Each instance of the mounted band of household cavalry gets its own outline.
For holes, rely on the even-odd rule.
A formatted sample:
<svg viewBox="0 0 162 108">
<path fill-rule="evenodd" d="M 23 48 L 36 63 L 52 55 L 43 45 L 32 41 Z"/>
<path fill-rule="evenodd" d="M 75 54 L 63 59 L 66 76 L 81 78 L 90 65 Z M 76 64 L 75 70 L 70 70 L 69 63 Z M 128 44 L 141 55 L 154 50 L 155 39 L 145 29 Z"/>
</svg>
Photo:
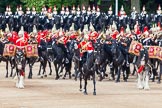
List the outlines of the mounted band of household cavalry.
<svg viewBox="0 0 162 108">
<path fill-rule="evenodd" d="M 85 82 L 84 87 L 84 94 L 87 94 L 87 81 L 92 78 L 94 86 L 93 94 L 96 95 L 96 79 L 95 75 L 98 75 L 100 81 L 107 77 L 111 80 L 115 80 L 115 82 L 121 82 L 120 74 L 123 73 L 123 80 L 126 82 L 131 74 L 130 69 L 130 64 L 134 65 L 132 74 L 133 76 L 136 72 L 138 76 L 138 81 L 137 88 L 149 90 L 149 78 L 153 81 L 158 77 L 158 83 L 161 83 L 162 65 L 162 24 L 162 15 L 161 6 L 159 5 L 155 14 L 148 14 L 144 5 L 140 14 L 137 12 L 135 7 L 133 7 L 131 14 L 127 15 L 122 5 L 118 15 L 114 15 L 111 5 L 107 12 L 101 12 L 99 6 L 87 7 L 87 8 L 83 5 L 82 7 L 73 5 L 71 11 L 68 7 L 62 6 L 61 10 L 59 13 L 56 6 L 47 8 L 46 6 L 42 6 L 41 13 L 37 12 L 34 5 L 31 10 L 28 6 L 25 13 L 22 10 L 21 4 L 17 9 L 15 13 L 12 13 L 10 6 L 7 6 L 4 14 L 0 14 L 0 46 L 1 50 L 0 60 L 6 62 L 6 68 L 7 70 L 6 77 L 8 77 L 8 62 L 11 62 L 11 76 L 18 76 L 18 80 L 15 87 L 24 88 L 25 67 L 28 63 L 30 69 L 28 78 L 32 78 L 32 68 L 35 62 L 40 62 L 40 68 L 38 74 L 42 78 L 47 77 L 46 70 L 47 63 L 51 69 L 49 75 L 52 75 L 51 63 L 54 63 L 56 75 L 55 79 L 58 80 L 65 69 L 65 73 L 63 77 L 64 80 L 68 74 L 70 79 L 74 76 L 76 81 L 79 76 L 80 82 L 80 90 L 82 90 L 82 80 L 84 79 Z M 74 65 L 75 72 L 71 74 L 72 65 Z M 107 74 L 107 65 L 111 71 Z M 13 69 L 16 69 L 16 74 L 13 73 Z M 160 67 L 160 71 L 158 71 L 159 65 Z M 44 72 L 41 72 L 42 68 Z"/>
</svg>

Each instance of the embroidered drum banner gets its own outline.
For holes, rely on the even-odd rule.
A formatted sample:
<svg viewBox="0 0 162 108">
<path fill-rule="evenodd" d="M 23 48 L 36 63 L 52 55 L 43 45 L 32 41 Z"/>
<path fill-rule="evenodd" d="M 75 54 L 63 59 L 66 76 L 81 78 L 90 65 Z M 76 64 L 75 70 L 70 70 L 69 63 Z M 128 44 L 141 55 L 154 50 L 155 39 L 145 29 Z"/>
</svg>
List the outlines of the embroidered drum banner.
<svg viewBox="0 0 162 108">
<path fill-rule="evenodd" d="M 11 56 L 9 57 L 15 56 L 16 46 L 13 44 L 5 44 L 4 51 L 3 52 L 3 56 Z"/>
<path fill-rule="evenodd" d="M 162 50 L 161 50 L 158 55 L 158 59 L 161 60 L 162 60 Z"/>
<path fill-rule="evenodd" d="M 142 44 L 136 41 L 132 41 L 130 45 L 129 52 L 130 53 L 135 54 L 133 55 L 139 56 L 139 53 L 142 48 L 143 48 Z"/>
<path fill-rule="evenodd" d="M 157 46 L 150 46 L 148 50 L 149 56 L 149 58 L 157 58 L 158 59 L 159 58 L 159 54 L 161 50 L 161 47 Z"/>
<path fill-rule="evenodd" d="M 158 59 L 161 60 L 162 60 L 162 47 L 158 47 L 157 56 Z"/>
<path fill-rule="evenodd" d="M 30 44 L 26 46 L 25 47 L 26 57 L 38 57 L 38 51 L 37 44 Z"/>
</svg>

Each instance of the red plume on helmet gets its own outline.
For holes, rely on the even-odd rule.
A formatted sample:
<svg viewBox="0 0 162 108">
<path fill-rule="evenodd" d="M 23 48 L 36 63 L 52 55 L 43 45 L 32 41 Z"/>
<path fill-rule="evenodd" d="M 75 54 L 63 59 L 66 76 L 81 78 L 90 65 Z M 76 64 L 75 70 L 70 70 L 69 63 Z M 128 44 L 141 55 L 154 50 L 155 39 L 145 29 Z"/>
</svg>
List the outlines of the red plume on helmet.
<svg viewBox="0 0 162 108">
<path fill-rule="evenodd" d="M 49 14 L 50 13 L 52 12 L 52 8 L 50 7 L 48 10 Z"/>
<path fill-rule="evenodd" d="M 144 32 L 148 31 L 148 27 L 146 25 L 143 30 L 143 32 Z"/>
</svg>

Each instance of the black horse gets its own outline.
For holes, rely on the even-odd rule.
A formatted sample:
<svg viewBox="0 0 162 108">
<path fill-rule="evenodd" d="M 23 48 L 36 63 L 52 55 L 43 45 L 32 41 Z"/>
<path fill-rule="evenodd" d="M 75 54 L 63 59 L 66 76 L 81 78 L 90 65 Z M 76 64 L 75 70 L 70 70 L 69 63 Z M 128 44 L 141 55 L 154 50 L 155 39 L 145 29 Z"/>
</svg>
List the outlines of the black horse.
<svg viewBox="0 0 162 108">
<path fill-rule="evenodd" d="M 82 89 L 82 80 L 83 78 L 85 83 L 84 84 L 84 94 L 87 95 L 87 82 L 90 77 L 91 76 L 92 76 L 94 88 L 93 95 L 96 95 L 96 87 L 95 74 L 95 70 L 94 72 L 95 68 L 95 63 L 94 65 L 95 59 L 94 52 L 90 52 L 92 53 L 87 53 L 87 57 L 86 61 L 83 65 L 83 69 L 82 67 L 83 70 L 81 71 L 80 78 L 80 92 Z"/>
<path fill-rule="evenodd" d="M 112 43 L 112 48 L 111 49 L 113 56 L 113 66 L 115 71 L 117 75 L 117 77 L 116 82 L 120 82 L 120 77 L 122 66 L 124 65 L 125 59 L 124 61 L 124 56 L 119 48 L 118 44 L 116 40 L 115 39 Z M 111 73 L 114 74 L 114 72 Z M 124 72 L 123 73 L 124 75 Z"/>
</svg>

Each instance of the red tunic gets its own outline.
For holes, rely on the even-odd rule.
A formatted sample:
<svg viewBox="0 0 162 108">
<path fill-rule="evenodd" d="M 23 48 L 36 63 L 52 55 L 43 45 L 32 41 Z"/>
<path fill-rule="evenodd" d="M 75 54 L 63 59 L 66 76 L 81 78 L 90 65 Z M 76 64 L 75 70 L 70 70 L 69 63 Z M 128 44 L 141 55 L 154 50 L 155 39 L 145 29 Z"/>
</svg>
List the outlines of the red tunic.
<svg viewBox="0 0 162 108">
<path fill-rule="evenodd" d="M 21 47 L 27 45 L 28 44 L 27 39 L 26 37 L 21 37 L 16 40 L 16 45 Z"/>
</svg>

